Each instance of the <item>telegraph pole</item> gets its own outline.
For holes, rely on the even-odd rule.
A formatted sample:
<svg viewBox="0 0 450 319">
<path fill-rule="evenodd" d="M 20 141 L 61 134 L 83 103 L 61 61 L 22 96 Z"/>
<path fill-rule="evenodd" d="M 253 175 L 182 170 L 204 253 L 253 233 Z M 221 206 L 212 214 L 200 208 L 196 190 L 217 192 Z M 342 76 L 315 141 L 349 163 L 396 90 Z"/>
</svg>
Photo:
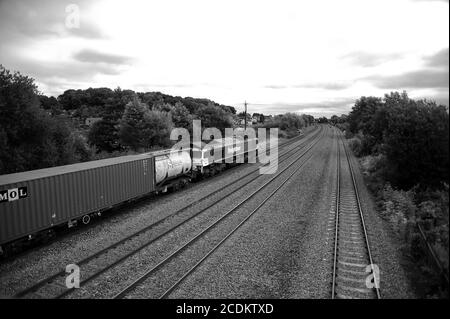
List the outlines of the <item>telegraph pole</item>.
<svg viewBox="0 0 450 319">
<path fill-rule="evenodd" d="M 244 126 L 244 130 L 246 130 L 247 124 L 247 103 L 246 100 L 244 104 L 245 106 L 245 115 L 244 113 L 245 119 Z"/>
</svg>

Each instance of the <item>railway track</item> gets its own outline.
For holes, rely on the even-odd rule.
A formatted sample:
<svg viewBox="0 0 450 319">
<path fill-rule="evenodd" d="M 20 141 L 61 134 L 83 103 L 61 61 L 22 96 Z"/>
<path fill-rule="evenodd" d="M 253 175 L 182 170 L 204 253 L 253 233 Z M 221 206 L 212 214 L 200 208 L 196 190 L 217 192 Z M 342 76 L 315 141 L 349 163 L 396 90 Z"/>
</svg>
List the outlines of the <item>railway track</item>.
<svg viewBox="0 0 450 319">
<path fill-rule="evenodd" d="M 334 214 L 335 218 L 334 223 L 335 227 L 333 257 L 333 267 L 332 288 L 331 295 L 332 299 L 381 299 L 379 285 L 373 285 L 378 278 L 379 281 L 379 273 L 377 267 L 374 263 L 372 257 L 365 222 L 353 169 L 345 143 L 339 133 L 337 133 L 337 159 L 336 186 Z M 371 274 L 375 276 L 374 280 L 367 277 Z"/>
<path fill-rule="evenodd" d="M 317 139 L 293 161 L 271 178 L 221 216 L 208 225 L 209 226 L 200 232 L 154 266 L 148 270 L 114 296 L 114 300 L 127 297 L 140 296 L 139 293 L 133 294 L 139 288 L 148 281 L 146 286 L 157 287 L 156 292 L 154 297 L 161 299 L 167 297 L 214 252 L 229 238 L 239 229 L 269 200 L 306 164 L 313 155 L 310 151 L 319 141 L 323 135 Z M 238 210 L 241 208 L 264 189 L 282 176 L 285 172 L 289 173 L 288 176 L 283 178 L 281 183 L 272 191 L 254 208 L 249 213 L 244 209 Z M 191 254 L 195 255 L 201 250 L 200 258 L 190 257 Z M 164 269 L 174 269 L 173 265 L 177 265 L 177 271 L 164 271 Z M 168 284 L 161 287 L 162 282 Z M 157 279 L 161 275 L 163 279 Z M 213 233 L 215 230 L 219 235 Z M 289 171 L 291 167 L 295 168 Z M 201 241 L 202 238 L 206 240 Z"/>
<path fill-rule="evenodd" d="M 92 281 L 109 270 L 122 263 L 142 250 L 175 230 L 201 214 L 232 194 L 237 192 L 244 187 L 260 177 L 262 175 L 255 175 L 259 169 L 258 167 L 236 180 L 231 182 L 224 187 L 213 192 L 191 203 L 163 218 L 153 223 L 113 244 L 75 263 L 83 269 L 83 276 L 80 284 L 83 285 Z M 45 278 L 30 287 L 19 292 L 14 296 L 18 298 L 62 298 L 71 294 L 76 289 L 68 289 L 65 285 L 65 278 L 67 274 L 64 269 L 63 270 Z M 313 141 L 317 142 L 316 138 L 322 131 L 322 129 L 301 141 L 299 144 L 297 140 L 288 145 L 284 144 L 287 148 L 292 147 L 280 155 L 280 160 L 286 161 L 293 157 L 306 147 L 313 147 L 307 142 Z M 197 207 L 201 204 L 208 201 L 215 195 L 220 196 L 205 207 Z M 171 221 L 173 225 L 167 228 L 165 224 Z M 192 208 L 197 208 L 193 213 Z M 91 270 L 86 273 L 86 268 Z M 230 188 L 230 191 L 224 192 Z"/>
</svg>

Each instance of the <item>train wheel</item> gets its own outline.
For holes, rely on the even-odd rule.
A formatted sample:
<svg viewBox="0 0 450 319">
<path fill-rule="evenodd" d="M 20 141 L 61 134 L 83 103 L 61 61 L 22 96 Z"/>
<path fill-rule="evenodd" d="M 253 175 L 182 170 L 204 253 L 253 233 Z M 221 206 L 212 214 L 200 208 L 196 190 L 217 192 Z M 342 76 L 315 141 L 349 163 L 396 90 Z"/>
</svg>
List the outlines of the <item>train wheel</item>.
<svg viewBox="0 0 450 319">
<path fill-rule="evenodd" d="M 7 258 L 13 255 L 15 250 L 12 245 L 13 244 L 7 244 L 3 246 L 2 247 L 2 254 L 0 256 L 3 258 Z"/>
<path fill-rule="evenodd" d="M 47 231 L 42 234 L 42 240 L 41 238 L 42 243 L 47 243 L 54 237 L 55 237 L 56 234 L 54 230 L 52 229 L 51 229 Z"/>
<path fill-rule="evenodd" d="M 85 215 L 82 217 L 82 221 L 84 225 L 85 224 L 86 225 L 90 223 L 90 219 L 91 219 L 89 215 Z"/>
</svg>

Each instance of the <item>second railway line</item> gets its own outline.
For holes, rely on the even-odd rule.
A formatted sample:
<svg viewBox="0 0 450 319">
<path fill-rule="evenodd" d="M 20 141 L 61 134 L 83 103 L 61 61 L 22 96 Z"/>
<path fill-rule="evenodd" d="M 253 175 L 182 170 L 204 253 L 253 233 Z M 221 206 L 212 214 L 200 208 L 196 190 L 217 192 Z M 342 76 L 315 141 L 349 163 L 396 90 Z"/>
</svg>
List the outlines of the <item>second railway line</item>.
<svg viewBox="0 0 450 319">
<path fill-rule="evenodd" d="M 331 298 L 350 299 L 348 298 L 380 299 L 381 297 L 379 286 L 379 271 L 373 259 L 367 232 L 367 227 L 361 205 L 359 192 L 350 158 L 345 143 L 338 132 L 337 142 L 336 186 L 334 196 L 335 204 L 332 211 L 334 215 L 334 236 L 332 281 L 331 288 Z"/>
</svg>

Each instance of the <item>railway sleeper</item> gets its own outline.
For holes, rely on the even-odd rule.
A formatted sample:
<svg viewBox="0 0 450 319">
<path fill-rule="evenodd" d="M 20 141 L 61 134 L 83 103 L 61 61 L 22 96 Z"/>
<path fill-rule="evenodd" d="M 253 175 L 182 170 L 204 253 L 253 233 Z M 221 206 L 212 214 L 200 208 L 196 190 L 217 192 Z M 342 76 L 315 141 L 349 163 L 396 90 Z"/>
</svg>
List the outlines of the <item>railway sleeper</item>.
<svg viewBox="0 0 450 319">
<path fill-rule="evenodd" d="M 58 295 L 68 289 L 66 286 L 58 282 L 50 282 L 43 286 L 37 291 L 32 293 L 34 294 L 43 295 L 47 299 L 52 296 Z"/>
<path fill-rule="evenodd" d="M 356 258 L 367 261 L 367 257 L 366 254 L 360 253 L 352 253 L 345 251 L 340 251 L 338 255 L 343 258 Z"/>
<path fill-rule="evenodd" d="M 338 254 L 340 260 L 346 259 L 343 261 L 346 261 L 351 262 L 353 259 L 353 262 L 358 263 L 365 263 L 367 260 L 368 259 L 364 256 L 350 256 L 342 254 Z"/>
<path fill-rule="evenodd" d="M 355 215 L 353 216 L 349 214 L 340 214 L 339 216 L 339 220 L 341 220 L 345 221 L 349 224 L 354 224 L 356 225 L 361 222 L 360 217 L 359 215 Z"/>
<path fill-rule="evenodd" d="M 349 230 L 341 230 L 339 233 L 339 237 L 350 238 L 360 238 L 364 236 L 364 235 L 361 231 L 357 231 L 348 229 Z"/>
<path fill-rule="evenodd" d="M 341 203 L 340 206 L 340 210 L 342 213 L 349 214 L 353 214 L 357 213 L 358 210 L 358 206 L 355 204 L 349 204 Z"/>
<path fill-rule="evenodd" d="M 339 227 L 339 233 L 342 234 L 349 234 L 358 236 L 362 236 L 363 234 L 363 233 L 360 226 L 359 228 L 357 225 L 344 225 L 344 224 Z"/>
<path fill-rule="evenodd" d="M 345 295 L 349 295 L 360 299 L 372 299 L 374 293 L 373 289 L 365 288 L 359 288 L 345 285 L 341 284 L 340 286 L 339 283 L 336 287 L 337 294 L 341 292 Z"/>
<path fill-rule="evenodd" d="M 365 271 L 367 264 L 363 263 L 348 262 L 340 260 L 337 261 L 339 270 L 340 268 L 345 269 L 352 270 L 360 272 L 365 272 Z"/>
<path fill-rule="evenodd" d="M 340 250 L 344 251 L 348 249 L 356 250 L 354 249 L 357 248 L 364 246 L 364 242 L 362 239 L 360 240 L 349 239 L 345 240 L 342 238 L 340 238 L 338 242 L 339 244 Z"/>
<path fill-rule="evenodd" d="M 364 258 L 368 258 L 365 256 L 367 256 L 366 251 L 360 248 L 360 246 L 348 245 L 345 247 L 341 245 L 340 246 L 338 253 L 339 256 L 343 255 L 344 256 L 354 257 L 359 256 L 363 256 Z"/>
<path fill-rule="evenodd" d="M 337 276 L 336 281 L 337 285 L 347 286 L 349 287 L 358 288 L 367 289 L 366 284 L 366 278 L 355 278 L 343 276 Z"/>
<path fill-rule="evenodd" d="M 339 220 L 340 227 L 345 228 L 343 227 L 352 228 L 356 228 L 356 227 L 360 228 L 361 226 L 361 224 L 360 217 L 356 218 L 352 217 L 341 216 L 340 215 Z"/>
<path fill-rule="evenodd" d="M 339 234 L 339 240 L 354 241 L 359 241 L 364 240 L 364 238 L 361 233 L 342 232 L 341 232 Z"/>
<path fill-rule="evenodd" d="M 369 274 L 367 272 L 363 271 L 352 270 L 343 268 L 338 268 L 337 271 L 337 276 L 351 277 L 354 278 L 363 279 L 365 280 Z"/>
<path fill-rule="evenodd" d="M 345 230 L 347 231 L 340 231 L 339 234 L 339 238 L 343 238 L 347 240 L 351 240 L 353 239 L 358 240 L 362 238 L 364 238 L 362 232 L 355 231 L 349 230 Z"/>
</svg>

